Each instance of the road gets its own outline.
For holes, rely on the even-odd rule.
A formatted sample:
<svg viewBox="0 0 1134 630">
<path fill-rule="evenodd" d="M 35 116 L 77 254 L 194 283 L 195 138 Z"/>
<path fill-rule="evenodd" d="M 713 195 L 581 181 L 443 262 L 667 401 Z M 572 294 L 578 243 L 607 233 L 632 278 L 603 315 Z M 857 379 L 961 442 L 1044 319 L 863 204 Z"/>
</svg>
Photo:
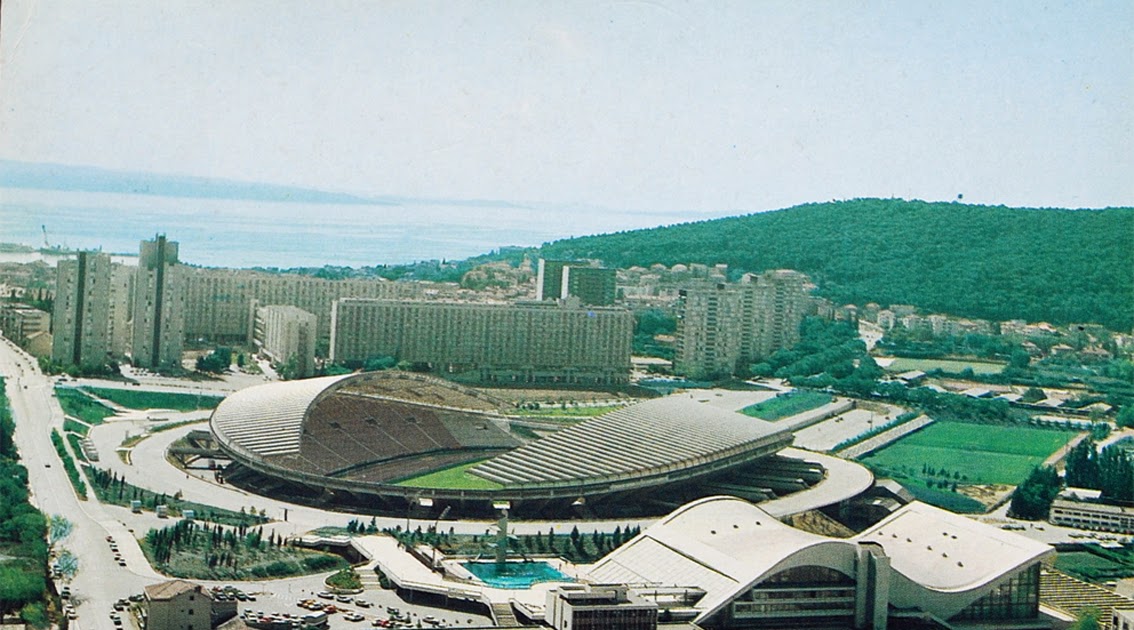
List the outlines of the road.
<svg viewBox="0 0 1134 630">
<path fill-rule="evenodd" d="M 53 381 L 40 373 L 37 363 L 4 338 L 0 348 L 0 375 L 4 376 L 7 393 L 16 427 L 14 439 L 27 470 L 33 504 L 46 515 L 60 514 L 72 521 L 73 531 L 56 546 L 68 549 L 78 558 L 80 570 L 71 584 L 79 616 L 73 626 L 82 629 L 114 629 L 108 614 L 114 601 L 140 591 L 145 585 L 164 579 L 151 569 L 126 526 L 95 501 L 80 501 L 73 492 L 61 462 L 50 440 L 51 429 L 62 431 L 63 413 L 53 395 Z M 118 565 L 105 539 L 108 535 L 116 537 L 127 563 L 126 568 Z"/>
<path fill-rule="evenodd" d="M 80 630 L 116 630 L 109 616 L 114 601 L 142 591 L 145 586 L 170 579 L 151 569 L 135 538 L 152 528 L 169 524 L 149 513 L 132 514 L 128 509 L 99 503 L 90 491 L 89 501 L 77 499 L 49 436 L 53 428 L 62 433 L 64 414 L 53 394 L 55 379 L 42 375 L 35 360 L 0 335 L 0 367 L 16 428 L 14 439 L 28 472 L 32 503 L 46 515 L 59 514 L 71 520 L 73 531 L 55 547 L 68 550 L 78 558 L 79 570 L 69 584 L 79 616 L 71 625 Z M 164 454 L 168 445 L 189 431 L 205 425 L 196 424 L 152 435 L 134 447 L 130 464 L 120 460 L 114 452 L 128 433 L 137 434 L 153 423 L 145 412 L 136 412 L 95 427 L 90 434 L 101 454 L 99 466 L 122 474 L 135 485 L 171 495 L 181 491 L 186 499 L 235 510 L 251 507 L 265 510 L 275 521 L 266 528 L 282 535 L 298 534 L 323 525 L 345 526 L 350 519 L 369 521 L 371 516 L 321 510 L 251 494 L 233 486 L 216 484 L 208 471 L 193 476 L 167 462 Z M 241 583 L 243 590 L 259 594 L 258 602 L 248 608 L 296 612 L 295 600 L 322 590 L 322 575 Z M 364 596 L 376 604 L 394 606 L 422 617 L 426 615 L 480 626 L 488 620 L 480 615 L 461 613 L 405 602 L 392 592 L 368 588 Z M 145 389 L 172 391 L 201 390 L 223 394 L 240 386 L 231 382 L 209 383 L 202 387 L 154 379 Z M 559 522 L 516 522 L 511 529 L 520 535 L 554 528 L 566 532 L 574 524 Z M 581 530 L 613 531 L 616 526 L 648 526 L 652 519 L 589 522 Z M 485 521 L 442 522 L 461 533 L 484 534 L 491 525 Z M 68 380 L 67 384 L 103 387 L 134 387 L 128 384 L 86 379 Z M 105 537 L 113 536 L 128 566 L 119 567 Z M 378 518 L 378 527 L 406 526 L 406 518 Z M 161 413 L 163 421 L 195 416 L 204 419 L 207 411 L 187 414 Z M 412 519 L 410 528 L 433 526 L 434 519 Z M 244 387 L 262 382 L 261 378 L 244 378 Z M 331 626 L 358 627 L 337 618 Z M 219 583 L 197 581 L 208 586 Z"/>
</svg>

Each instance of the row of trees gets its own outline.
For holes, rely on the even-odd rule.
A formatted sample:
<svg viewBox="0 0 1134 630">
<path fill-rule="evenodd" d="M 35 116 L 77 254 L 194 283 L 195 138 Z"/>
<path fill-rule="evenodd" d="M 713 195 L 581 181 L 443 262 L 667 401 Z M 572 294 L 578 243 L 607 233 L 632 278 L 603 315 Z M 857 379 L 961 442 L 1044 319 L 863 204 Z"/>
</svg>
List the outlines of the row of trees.
<svg viewBox="0 0 1134 630">
<path fill-rule="evenodd" d="M 774 376 L 788 379 L 797 386 L 819 389 L 830 388 L 859 395 L 869 395 L 874 389 L 883 372 L 866 350 L 865 344 L 858 337 L 857 327 L 852 322 L 827 320 L 819 317 L 807 317 L 800 325 L 800 341 L 791 348 L 779 350 L 765 361 L 749 366 L 752 376 Z"/>
<path fill-rule="evenodd" d="M 1134 451 L 1128 450 L 1121 444 L 1113 444 L 1099 450 L 1095 442 L 1090 436 L 1078 443 L 1068 454 L 1065 461 L 1065 472 L 1067 486 L 1100 490 L 1102 499 L 1106 501 L 1134 503 Z"/>
<path fill-rule="evenodd" d="M 284 537 L 276 535 L 273 530 L 265 539 L 262 527 L 250 530 L 243 527 L 226 527 L 216 524 L 211 526 L 199 524 L 193 521 L 184 520 L 160 529 L 151 529 L 144 538 L 156 563 L 163 564 L 169 562 L 174 552 L 186 549 L 203 549 L 209 569 L 219 565 L 235 567 L 241 555 L 250 552 L 281 548 L 285 543 Z"/>
<path fill-rule="evenodd" d="M 18 463 L 19 456 L 13 440 L 14 426 L 4 392 L 3 379 L 0 379 L 0 546 L 4 557 L 0 562 L 0 617 L 18 611 L 24 621 L 37 627 L 46 625 L 45 594 L 45 580 L 48 553 L 46 540 L 47 526 L 44 516 L 30 504 L 29 498 L 27 469 Z"/>
</svg>

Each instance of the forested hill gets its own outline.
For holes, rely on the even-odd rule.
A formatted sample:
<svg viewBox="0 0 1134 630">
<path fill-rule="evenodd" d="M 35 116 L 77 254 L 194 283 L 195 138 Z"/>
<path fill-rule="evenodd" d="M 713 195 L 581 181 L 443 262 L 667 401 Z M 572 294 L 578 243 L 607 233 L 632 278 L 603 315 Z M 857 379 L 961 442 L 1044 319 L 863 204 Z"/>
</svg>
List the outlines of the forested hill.
<svg viewBox="0 0 1134 630">
<path fill-rule="evenodd" d="M 1019 319 L 1065 324 L 1092 322 L 1127 331 L 1134 325 L 1134 208 L 1095 210 L 1028 209 L 882 199 L 865 199 L 798 206 L 771 212 L 666 227 L 563 240 L 544 245 L 540 255 L 549 258 L 590 258 L 618 267 L 684 263 L 727 263 L 732 270 L 755 271 L 788 267 L 809 273 L 819 286 L 819 293 L 838 303 L 911 303 L 929 311 L 998 320 Z"/>
</svg>

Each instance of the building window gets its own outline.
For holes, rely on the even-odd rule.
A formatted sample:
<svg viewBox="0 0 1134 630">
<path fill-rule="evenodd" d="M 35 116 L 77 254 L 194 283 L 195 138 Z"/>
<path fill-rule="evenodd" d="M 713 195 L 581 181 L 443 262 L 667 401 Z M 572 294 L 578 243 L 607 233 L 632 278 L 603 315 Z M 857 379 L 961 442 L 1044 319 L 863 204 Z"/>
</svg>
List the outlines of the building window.
<svg viewBox="0 0 1134 630">
<path fill-rule="evenodd" d="M 991 591 L 954 616 L 950 621 L 976 620 L 981 621 L 987 620 L 1026 619 L 1033 618 L 1038 614 L 1039 594 L 1039 581 L 1040 568 L 1038 563 L 1023 570 L 997 586 Z"/>
</svg>

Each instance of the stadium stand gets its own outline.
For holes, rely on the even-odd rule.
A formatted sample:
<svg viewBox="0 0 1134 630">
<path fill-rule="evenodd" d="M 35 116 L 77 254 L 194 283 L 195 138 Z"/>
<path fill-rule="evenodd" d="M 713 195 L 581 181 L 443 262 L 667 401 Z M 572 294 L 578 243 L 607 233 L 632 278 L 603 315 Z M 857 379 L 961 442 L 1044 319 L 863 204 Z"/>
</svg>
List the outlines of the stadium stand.
<svg viewBox="0 0 1134 630">
<path fill-rule="evenodd" d="M 471 469 L 473 474 L 507 485 L 570 481 L 581 477 L 614 478 L 646 475 L 697 467 L 734 454 L 744 453 L 766 456 L 791 443 L 791 434 L 772 424 L 677 396 L 653 400 L 613 411 L 524 446 Z"/>
</svg>

